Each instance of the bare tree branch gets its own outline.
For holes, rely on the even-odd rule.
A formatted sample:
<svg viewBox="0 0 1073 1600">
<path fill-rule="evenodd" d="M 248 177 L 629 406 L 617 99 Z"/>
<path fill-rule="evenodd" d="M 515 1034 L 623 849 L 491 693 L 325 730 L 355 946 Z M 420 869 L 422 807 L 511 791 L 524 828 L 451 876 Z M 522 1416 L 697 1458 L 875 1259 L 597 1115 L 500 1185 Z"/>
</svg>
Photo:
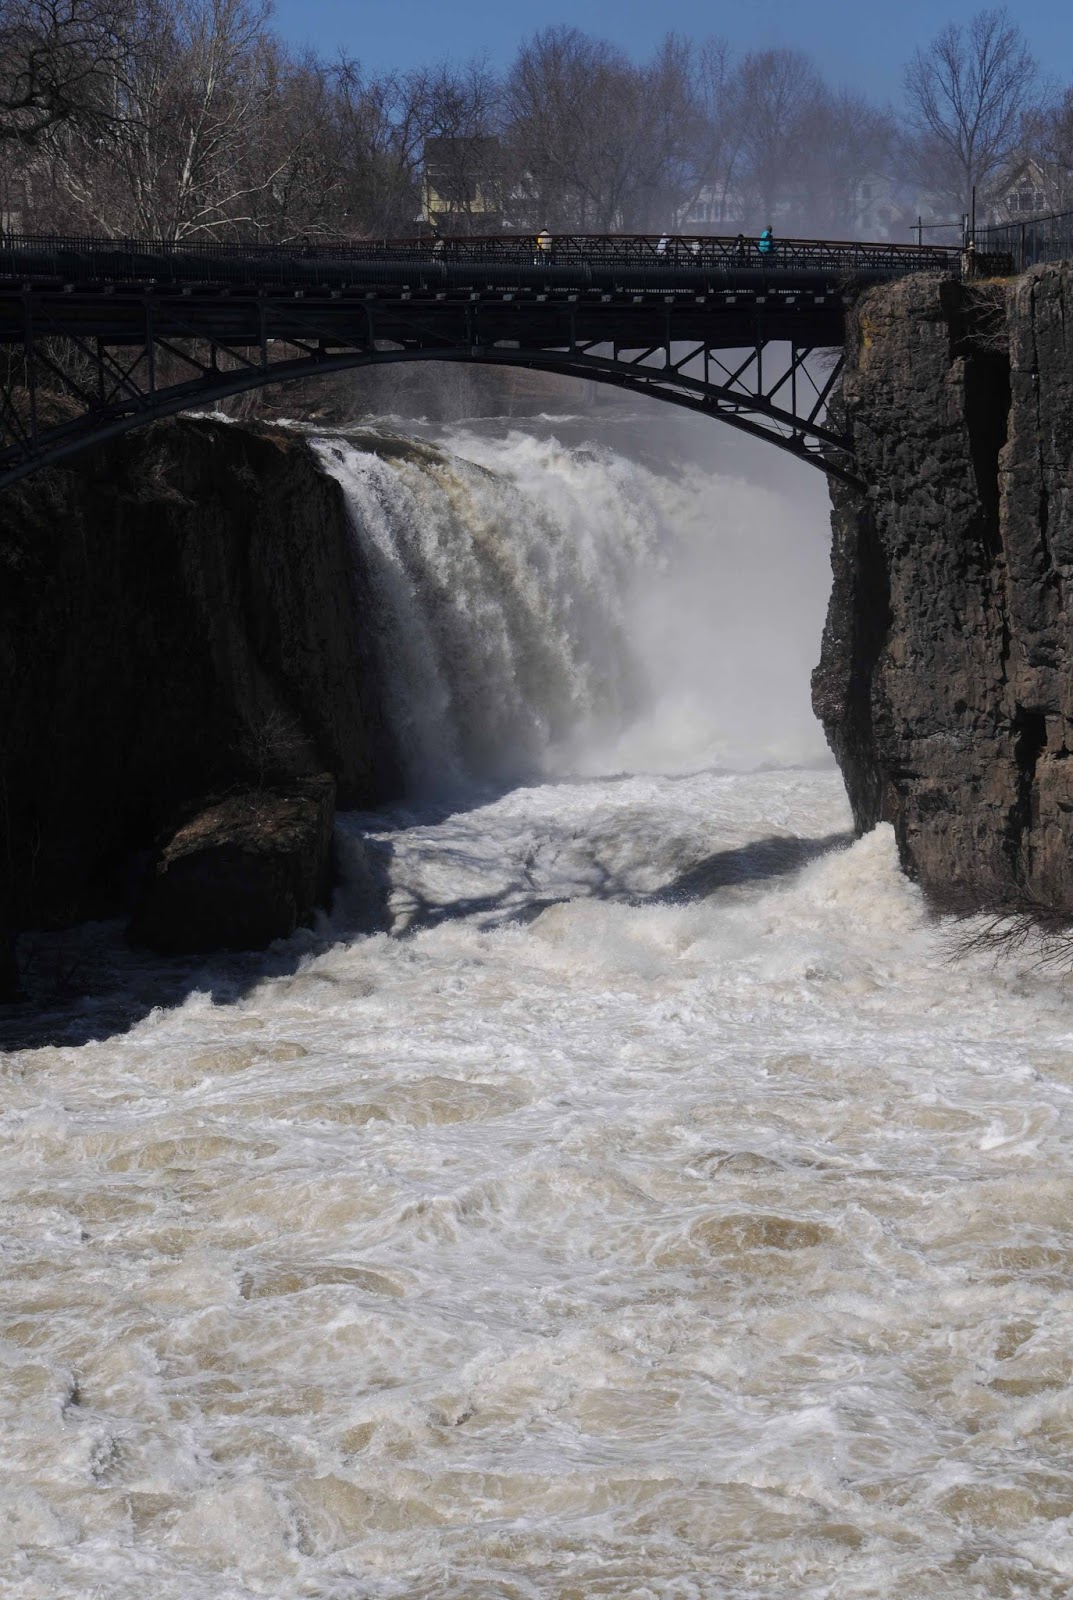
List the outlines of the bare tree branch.
<svg viewBox="0 0 1073 1600">
<path fill-rule="evenodd" d="M 1004 8 L 979 11 L 966 26 L 947 25 L 925 50 L 918 50 L 906 71 L 905 84 L 910 120 L 916 132 L 918 165 L 933 187 L 967 212 L 975 186 L 983 199 L 993 179 L 1018 146 L 1023 115 L 1038 72 L 1023 35 Z"/>
<path fill-rule="evenodd" d="M 109 91 L 111 79 L 130 55 L 132 32 L 131 10 L 124 0 L 0 0 L 0 140 L 31 147 L 57 125 L 76 125 L 100 135 L 115 123 L 115 110 Z"/>
</svg>

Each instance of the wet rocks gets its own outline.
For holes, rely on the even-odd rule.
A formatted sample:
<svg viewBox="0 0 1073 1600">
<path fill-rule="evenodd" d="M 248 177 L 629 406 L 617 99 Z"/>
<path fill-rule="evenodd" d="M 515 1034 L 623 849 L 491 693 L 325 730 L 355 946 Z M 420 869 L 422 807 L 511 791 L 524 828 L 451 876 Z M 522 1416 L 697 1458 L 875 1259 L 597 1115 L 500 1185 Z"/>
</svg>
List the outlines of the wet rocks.
<svg viewBox="0 0 1073 1600">
<path fill-rule="evenodd" d="M 220 949 L 261 949 L 309 921 L 316 906 L 326 904 L 331 894 L 335 782 L 329 773 L 286 785 L 234 793 L 200 810 L 166 838 L 146 876 L 142 896 L 129 930 L 130 939 L 164 953 L 197 953 Z"/>
<path fill-rule="evenodd" d="M 1048 265 L 1008 283 L 959 284 L 921 276 L 864 295 L 852 319 L 841 408 L 866 489 L 833 486 L 833 592 L 812 698 L 845 778 L 859 830 L 886 818 L 894 824 L 904 865 L 940 901 L 963 908 L 1023 904 L 1073 912 L 1073 653 L 1069 607 L 1073 581 L 1073 267 Z"/>
</svg>

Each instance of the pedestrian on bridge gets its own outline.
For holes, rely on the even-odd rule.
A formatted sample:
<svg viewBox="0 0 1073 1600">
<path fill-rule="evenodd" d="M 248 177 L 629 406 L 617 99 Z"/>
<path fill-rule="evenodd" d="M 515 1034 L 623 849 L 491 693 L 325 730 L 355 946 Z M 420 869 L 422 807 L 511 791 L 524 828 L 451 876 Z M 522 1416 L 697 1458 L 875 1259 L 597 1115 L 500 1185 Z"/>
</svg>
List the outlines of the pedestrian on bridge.
<svg viewBox="0 0 1073 1600">
<path fill-rule="evenodd" d="M 758 253 L 765 258 L 773 258 L 776 249 L 771 225 L 767 225 L 761 234 L 757 244 Z"/>
<path fill-rule="evenodd" d="M 662 233 L 656 246 L 656 251 L 657 255 L 662 256 L 666 254 L 670 240 L 668 234 Z"/>
<path fill-rule="evenodd" d="M 538 234 L 536 240 L 536 247 L 537 253 L 534 260 L 536 266 L 550 261 L 553 245 L 553 240 L 545 224 Z"/>
</svg>

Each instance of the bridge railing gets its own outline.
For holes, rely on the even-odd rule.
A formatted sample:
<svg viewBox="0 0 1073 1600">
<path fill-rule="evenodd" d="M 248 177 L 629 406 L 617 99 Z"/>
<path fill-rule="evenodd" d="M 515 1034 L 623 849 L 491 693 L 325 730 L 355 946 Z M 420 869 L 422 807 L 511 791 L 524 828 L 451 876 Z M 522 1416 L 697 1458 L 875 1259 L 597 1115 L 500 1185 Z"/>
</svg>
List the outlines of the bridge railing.
<svg viewBox="0 0 1073 1600">
<path fill-rule="evenodd" d="M 896 276 L 923 271 L 959 272 L 960 250 L 950 246 L 776 238 L 772 250 L 761 250 L 758 241 L 744 236 L 676 235 L 529 235 L 303 240 L 280 244 L 251 241 L 108 239 L 86 236 L 48 236 L 0 233 L 0 279 L 44 275 L 75 282 L 143 283 L 164 276 L 206 282 L 252 277 L 265 282 L 305 281 L 318 263 L 337 268 L 359 263 L 387 266 L 422 263 L 460 266 L 642 268 L 653 274 L 719 269 L 726 273 L 758 268 L 768 273 L 816 270 L 842 278 Z"/>
<path fill-rule="evenodd" d="M 1023 271 L 1039 262 L 1073 260 L 1073 211 L 1048 214 L 1034 218 L 976 228 L 975 240 L 977 252 L 1004 253 L 1012 257 L 1018 271 Z"/>
</svg>

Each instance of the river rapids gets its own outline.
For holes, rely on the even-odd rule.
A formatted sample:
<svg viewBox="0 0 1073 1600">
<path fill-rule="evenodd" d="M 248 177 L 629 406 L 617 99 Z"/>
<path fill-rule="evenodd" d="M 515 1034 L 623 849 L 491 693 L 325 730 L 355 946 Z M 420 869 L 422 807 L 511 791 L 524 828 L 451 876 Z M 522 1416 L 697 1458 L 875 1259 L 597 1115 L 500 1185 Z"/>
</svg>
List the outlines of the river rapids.
<svg viewBox="0 0 1073 1600">
<path fill-rule="evenodd" d="M 331 915 L 258 961 L 219 958 L 189 972 L 125 952 L 117 928 L 81 930 L 70 949 L 107 966 L 136 1019 L 119 1028 L 102 993 L 57 1016 L 52 1044 L 12 1048 L 1 1059 L 4 1233 L 0 1309 L 0 1594 L 13 1600 L 835 1600 L 1064 1600 L 1073 1585 L 1073 1019 L 1068 979 L 1021 956 L 961 955 L 899 870 L 889 828 L 852 842 L 842 785 L 807 714 L 807 672 L 819 644 L 826 557 L 822 507 L 683 462 L 672 471 L 572 437 L 566 422 L 512 431 L 457 427 L 436 442 L 321 436 L 315 448 L 343 486 L 377 599 L 378 640 L 413 798 L 394 811 L 339 818 L 344 881 Z"/>
</svg>

